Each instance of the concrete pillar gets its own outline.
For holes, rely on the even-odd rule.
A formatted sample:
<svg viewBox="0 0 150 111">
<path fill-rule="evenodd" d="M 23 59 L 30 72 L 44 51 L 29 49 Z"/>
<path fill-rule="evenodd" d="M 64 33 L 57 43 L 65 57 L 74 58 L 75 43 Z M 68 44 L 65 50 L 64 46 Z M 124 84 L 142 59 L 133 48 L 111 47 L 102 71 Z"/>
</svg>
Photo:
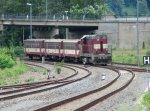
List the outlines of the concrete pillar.
<svg viewBox="0 0 150 111">
<path fill-rule="evenodd" d="M 46 57 L 42 56 L 42 64 L 45 64 L 45 58 Z"/>
<path fill-rule="evenodd" d="M 120 33 L 120 27 L 118 22 L 117 25 L 117 41 L 116 46 L 118 46 L 119 48 L 120 44 L 120 37 L 119 39 Z"/>
<path fill-rule="evenodd" d="M 1 15 L 2 20 L 4 20 L 4 14 Z"/>
<path fill-rule="evenodd" d="M 33 34 L 35 38 L 54 38 L 55 35 L 59 35 L 59 28 L 57 27 L 52 27 L 47 29 L 41 28 L 43 27 L 40 27 L 36 28 L 34 31 L 33 29 Z"/>
<path fill-rule="evenodd" d="M 52 38 L 56 35 L 59 35 L 59 28 L 57 27 L 53 27 L 50 33 L 50 38 Z"/>
<path fill-rule="evenodd" d="M 0 31 L 4 31 L 2 30 L 4 29 L 2 23 L 0 26 Z"/>
<path fill-rule="evenodd" d="M 66 28 L 66 39 L 69 39 L 69 28 Z"/>
</svg>

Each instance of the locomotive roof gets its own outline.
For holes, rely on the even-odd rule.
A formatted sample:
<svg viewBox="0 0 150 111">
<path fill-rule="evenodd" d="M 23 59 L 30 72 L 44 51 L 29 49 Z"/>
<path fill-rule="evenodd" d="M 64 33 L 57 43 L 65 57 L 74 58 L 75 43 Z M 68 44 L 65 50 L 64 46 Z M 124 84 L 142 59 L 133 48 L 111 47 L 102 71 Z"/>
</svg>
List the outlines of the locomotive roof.
<svg viewBox="0 0 150 111">
<path fill-rule="evenodd" d="M 90 39 L 95 38 L 93 39 L 106 37 L 108 36 L 106 34 L 102 34 L 100 35 L 85 35 L 80 39 L 86 38 Z"/>
</svg>

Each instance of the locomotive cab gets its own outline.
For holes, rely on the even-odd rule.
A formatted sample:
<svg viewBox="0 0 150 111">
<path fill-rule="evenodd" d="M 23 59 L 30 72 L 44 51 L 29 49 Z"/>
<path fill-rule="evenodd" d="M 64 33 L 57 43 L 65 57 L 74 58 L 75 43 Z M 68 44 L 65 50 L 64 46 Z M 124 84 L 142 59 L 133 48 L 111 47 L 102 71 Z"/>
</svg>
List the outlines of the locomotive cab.
<svg viewBox="0 0 150 111">
<path fill-rule="evenodd" d="M 110 62 L 111 60 L 111 52 L 108 52 L 108 48 L 107 37 L 106 35 L 86 35 L 82 37 L 81 40 L 81 52 L 80 54 L 83 64 L 90 63 L 95 64 L 99 63 L 97 64 L 106 64 Z"/>
</svg>

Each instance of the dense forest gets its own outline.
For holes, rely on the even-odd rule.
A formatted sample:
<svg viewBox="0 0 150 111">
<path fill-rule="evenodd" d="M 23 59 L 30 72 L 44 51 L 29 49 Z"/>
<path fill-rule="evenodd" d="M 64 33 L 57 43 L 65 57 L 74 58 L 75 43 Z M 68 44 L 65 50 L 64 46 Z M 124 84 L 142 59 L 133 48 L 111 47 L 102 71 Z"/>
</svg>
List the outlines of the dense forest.
<svg viewBox="0 0 150 111">
<path fill-rule="evenodd" d="M 61 17 L 65 15 L 65 11 L 67 11 L 68 16 L 74 18 L 80 18 L 84 16 L 85 18 L 100 19 L 106 16 L 110 15 L 115 17 L 119 17 L 136 16 L 136 9 L 137 1 L 139 2 L 139 15 L 142 16 L 149 16 L 150 12 L 150 0 L 4 0 L 0 0 L 0 16 L 5 15 L 5 16 L 9 15 L 18 16 L 27 16 L 29 13 L 30 7 L 26 4 L 31 2 L 32 6 L 32 15 L 35 16 L 40 16 L 45 17 L 47 13 L 47 17 L 57 17 Z M 0 41 L 6 41 L 1 43 L 19 45 L 22 40 L 22 26 L 21 28 L 16 26 L 13 26 L 9 27 L 5 27 L 4 32 L 0 34 Z M 24 32 L 25 30 L 25 37 L 29 37 L 29 27 L 25 27 Z"/>
<path fill-rule="evenodd" d="M 78 17 L 84 14 L 85 15 L 88 17 L 100 17 L 105 14 L 109 15 L 124 16 L 132 16 L 136 15 L 136 7 L 137 1 L 139 1 L 139 13 L 140 15 L 144 15 L 149 14 L 150 6 L 150 0 L 4 0 L 0 0 L 0 13 L 7 14 L 13 14 L 24 15 L 28 14 L 29 10 L 29 5 L 28 7 L 26 3 L 31 3 L 32 5 L 33 11 L 33 15 L 40 16 L 45 15 L 46 13 L 46 5 L 47 7 L 47 13 L 49 16 L 56 15 L 61 15 L 65 14 L 65 11 L 68 11 L 68 14 L 71 16 L 75 15 L 74 16 Z"/>
</svg>

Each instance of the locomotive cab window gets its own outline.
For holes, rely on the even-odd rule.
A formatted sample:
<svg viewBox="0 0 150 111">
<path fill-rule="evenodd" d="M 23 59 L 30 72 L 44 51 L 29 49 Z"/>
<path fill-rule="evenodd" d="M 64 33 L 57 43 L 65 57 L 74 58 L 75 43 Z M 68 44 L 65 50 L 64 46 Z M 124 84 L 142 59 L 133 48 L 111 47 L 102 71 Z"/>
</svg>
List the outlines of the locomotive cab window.
<svg viewBox="0 0 150 111">
<path fill-rule="evenodd" d="M 87 38 L 86 37 L 82 39 L 82 44 L 87 44 Z"/>
</svg>

